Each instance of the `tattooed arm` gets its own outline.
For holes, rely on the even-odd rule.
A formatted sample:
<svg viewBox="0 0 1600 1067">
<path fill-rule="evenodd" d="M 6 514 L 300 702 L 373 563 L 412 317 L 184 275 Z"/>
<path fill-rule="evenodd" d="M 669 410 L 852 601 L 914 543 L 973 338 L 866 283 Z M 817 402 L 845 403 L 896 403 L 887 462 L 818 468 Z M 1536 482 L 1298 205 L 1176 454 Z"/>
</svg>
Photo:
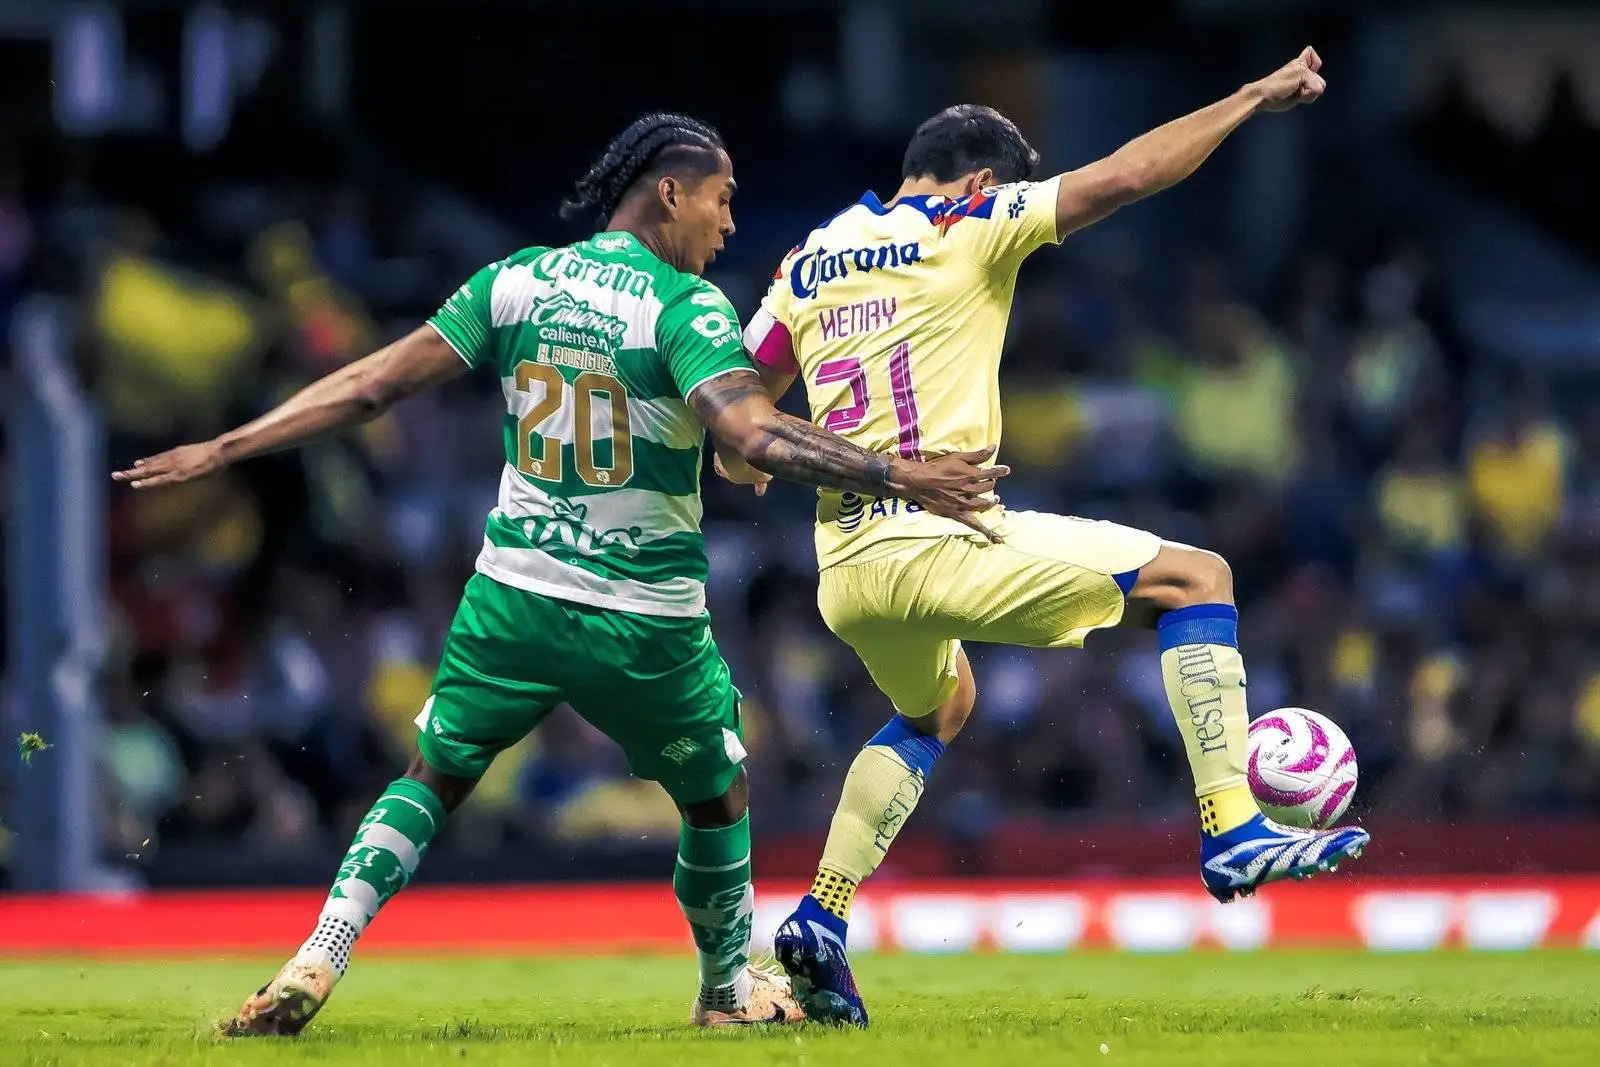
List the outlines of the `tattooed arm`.
<svg viewBox="0 0 1600 1067">
<path fill-rule="evenodd" d="M 699 420 L 712 432 L 725 456 L 776 477 L 821 487 L 850 491 L 869 496 L 893 496 L 916 500 L 932 512 L 962 521 L 992 537 L 971 515 L 994 505 L 988 494 L 1009 468 L 979 466 L 994 450 L 946 455 L 926 463 L 875 454 L 819 427 L 776 410 L 761 378 L 752 370 L 734 370 L 708 380 L 694 389 L 688 399 Z"/>
<path fill-rule="evenodd" d="M 698 386 L 688 399 L 699 420 L 712 432 L 723 455 L 777 477 L 827 488 L 847 490 L 870 496 L 901 496 L 907 488 L 904 473 L 907 461 L 877 455 L 816 426 L 776 410 L 760 377 L 752 370 L 725 373 Z"/>
<path fill-rule="evenodd" d="M 763 495 L 772 478 L 770 474 L 753 467 L 746 463 L 719 442 L 716 457 L 716 468 L 718 475 L 736 484 L 752 485 L 757 496 Z M 755 359 L 755 368 L 768 395 L 775 403 L 783 397 L 793 383 L 797 375 L 770 366 Z"/>
</svg>

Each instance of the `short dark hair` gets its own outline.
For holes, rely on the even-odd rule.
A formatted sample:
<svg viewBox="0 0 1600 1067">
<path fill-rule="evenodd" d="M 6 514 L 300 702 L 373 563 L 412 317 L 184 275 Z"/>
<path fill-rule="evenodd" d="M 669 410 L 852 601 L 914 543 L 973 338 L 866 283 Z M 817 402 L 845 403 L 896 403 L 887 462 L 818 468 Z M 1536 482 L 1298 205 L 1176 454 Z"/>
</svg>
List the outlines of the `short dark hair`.
<svg viewBox="0 0 1600 1067">
<path fill-rule="evenodd" d="M 602 225 L 612 216 L 633 185 L 643 179 L 656 180 L 667 174 L 706 176 L 715 172 L 719 164 L 718 153 L 727 150 L 716 128 L 688 116 L 662 111 L 641 116 L 615 137 L 587 172 L 575 183 L 574 190 L 562 203 L 559 213 L 562 218 L 575 219 L 590 216 Z"/>
<path fill-rule="evenodd" d="M 1039 163 L 1039 154 L 1028 142 L 1014 122 L 995 109 L 983 105 L 963 104 L 947 108 L 922 123 L 914 133 L 907 147 L 902 166 L 902 179 L 929 177 L 941 182 L 949 182 L 986 167 L 993 170 L 998 185 L 1029 179 Z"/>
</svg>

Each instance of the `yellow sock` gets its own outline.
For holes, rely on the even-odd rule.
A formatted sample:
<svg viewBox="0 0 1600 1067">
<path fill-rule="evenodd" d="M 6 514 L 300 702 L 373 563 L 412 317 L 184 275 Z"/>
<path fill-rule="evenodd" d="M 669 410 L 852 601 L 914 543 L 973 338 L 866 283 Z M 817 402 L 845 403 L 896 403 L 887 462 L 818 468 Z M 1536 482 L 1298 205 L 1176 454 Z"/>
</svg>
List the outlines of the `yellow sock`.
<svg viewBox="0 0 1600 1067">
<path fill-rule="evenodd" d="M 849 891 L 840 905 L 846 914 L 856 887 L 876 869 L 925 790 L 924 776 L 906 764 L 896 749 L 870 743 L 859 752 L 848 771 L 819 866 L 818 885 L 822 885 L 825 877 L 849 884 Z M 827 907 L 844 919 L 848 915 Z"/>
<path fill-rule="evenodd" d="M 820 867 L 809 894 L 827 911 L 848 923 L 851 908 L 858 885 L 856 881 L 843 874 L 825 867 Z"/>
<path fill-rule="evenodd" d="M 1198 794 L 1202 828 L 1205 833 L 1215 835 L 1242 825 L 1259 814 L 1259 806 L 1247 783 L 1222 787 L 1208 794 Z"/>
<path fill-rule="evenodd" d="M 1244 663 L 1236 646 L 1237 614 L 1230 605 L 1203 605 L 1168 613 L 1159 623 L 1162 673 L 1168 698 L 1180 729 L 1194 777 L 1203 831 L 1213 835 L 1237 828 L 1260 812 L 1247 780 L 1248 725 Z"/>
</svg>

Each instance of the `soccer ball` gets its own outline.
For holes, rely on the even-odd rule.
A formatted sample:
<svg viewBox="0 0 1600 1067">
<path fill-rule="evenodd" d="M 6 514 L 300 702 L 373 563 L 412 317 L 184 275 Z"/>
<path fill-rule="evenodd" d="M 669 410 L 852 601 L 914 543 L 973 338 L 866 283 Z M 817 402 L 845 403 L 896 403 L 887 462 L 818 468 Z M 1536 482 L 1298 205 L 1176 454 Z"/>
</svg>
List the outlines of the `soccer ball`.
<svg viewBox="0 0 1600 1067">
<path fill-rule="evenodd" d="M 1267 817 L 1294 827 L 1323 829 L 1331 825 L 1345 813 L 1356 790 L 1358 771 L 1354 750 L 1344 732 L 1326 716 L 1303 708 L 1282 708 L 1263 715 L 1251 722 L 1248 733 L 1248 780 L 1253 793 Z"/>
</svg>

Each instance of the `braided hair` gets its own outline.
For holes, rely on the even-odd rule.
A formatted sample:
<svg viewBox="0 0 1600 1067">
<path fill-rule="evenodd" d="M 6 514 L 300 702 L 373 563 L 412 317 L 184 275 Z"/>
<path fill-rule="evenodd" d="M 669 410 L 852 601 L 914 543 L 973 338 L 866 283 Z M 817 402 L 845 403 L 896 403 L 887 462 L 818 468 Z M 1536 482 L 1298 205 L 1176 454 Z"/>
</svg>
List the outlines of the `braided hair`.
<svg viewBox="0 0 1600 1067">
<path fill-rule="evenodd" d="M 641 116 L 611 141 L 602 155 L 576 183 L 573 192 L 563 201 L 558 214 L 565 219 L 593 218 L 602 226 L 612 216 L 633 185 L 642 177 L 663 175 L 689 170 L 701 176 L 714 172 L 718 165 L 717 152 L 726 148 L 716 128 L 682 114 L 659 112 Z"/>
</svg>

